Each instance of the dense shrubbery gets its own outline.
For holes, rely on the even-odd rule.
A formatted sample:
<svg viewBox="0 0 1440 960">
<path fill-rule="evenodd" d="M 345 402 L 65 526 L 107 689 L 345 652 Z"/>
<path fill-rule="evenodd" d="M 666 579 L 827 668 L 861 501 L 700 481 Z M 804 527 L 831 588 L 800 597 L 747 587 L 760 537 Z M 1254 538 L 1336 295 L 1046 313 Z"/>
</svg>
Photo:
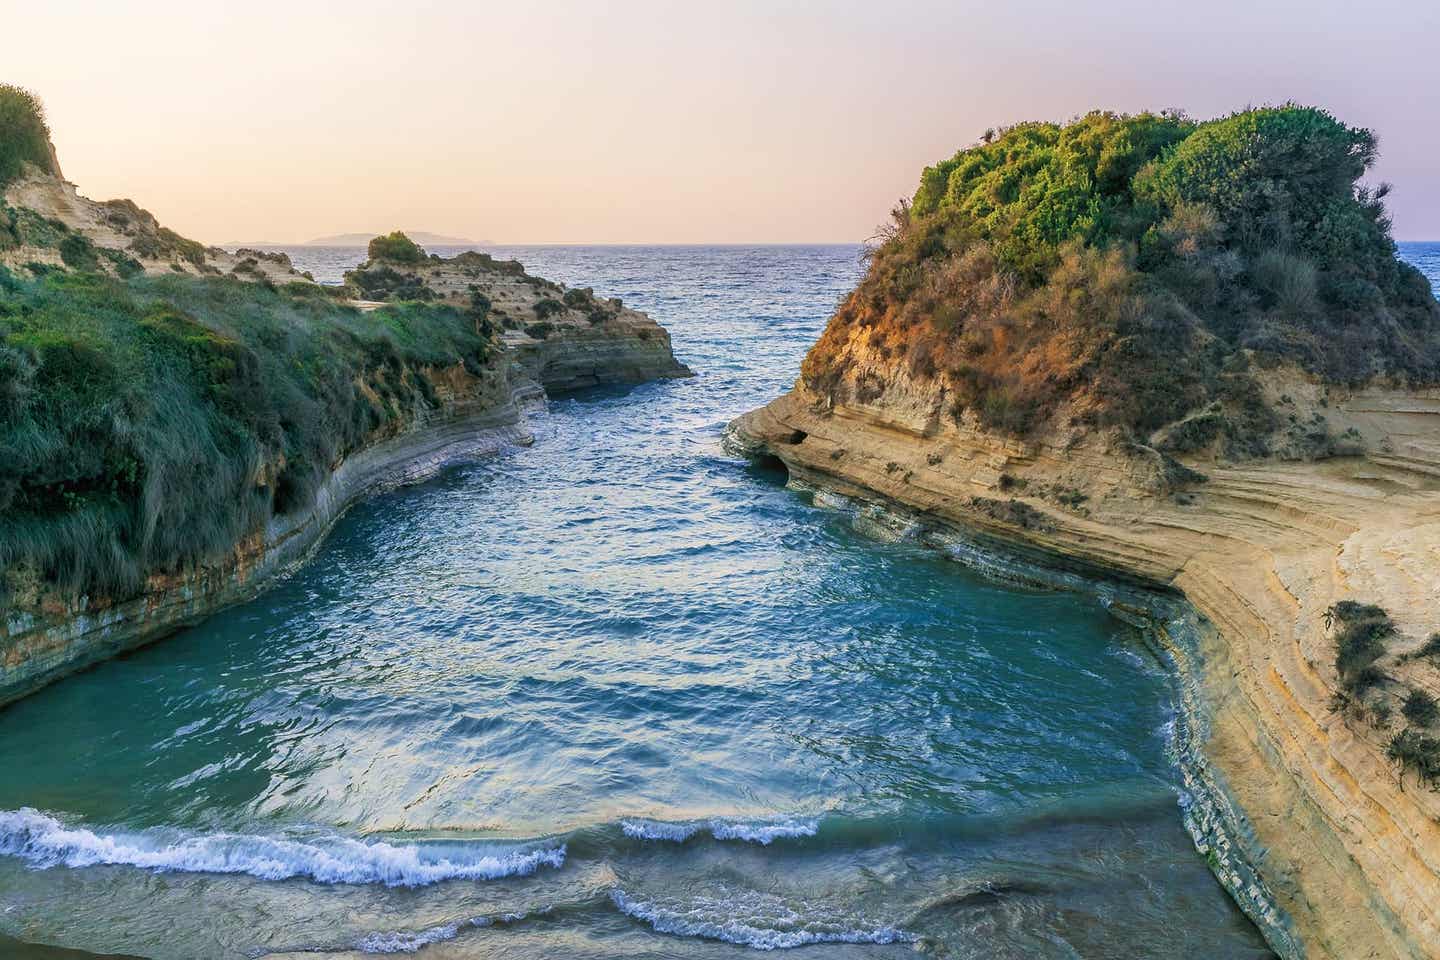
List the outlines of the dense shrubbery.
<svg viewBox="0 0 1440 960">
<path fill-rule="evenodd" d="M 362 299 L 376 301 L 427 301 L 435 299 L 436 295 L 420 276 L 413 273 L 404 273 L 383 265 L 377 266 L 367 264 L 345 273 L 344 278 L 347 286 L 353 287 Z"/>
<path fill-rule="evenodd" d="M 8 84 L 0 84 L 0 188 L 17 177 L 22 171 L 23 165 L 28 162 L 47 172 L 53 172 L 49 143 L 49 131 L 45 121 L 43 109 L 37 97 L 20 87 Z"/>
<path fill-rule="evenodd" d="M 1384 681 L 1384 676 L 1374 664 L 1385 654 L 1385 641 L 1395 634 L 1394 625 L 1385 611 L 1377 606 L 1348 600 L 1337 603 L 1327 611 L 1326 618 L 1337 626 L 1335 666 L 1343 689 L 1353 694 L 1357 694 Z"/>
<path fill-rule="evenodd" d="M 377 236 L 369 242 L 367 252 L 370 261 L 386 261 L 403 264 L 418 264 L 427 261 L 427 254 L 423 249 L 402 232 L 397 230 L 387 235 Z"/>
<path fill-rule="evenodd" d="M 1332 381 L 1355 384 L 1379 375 L 1420 382 L 1440 381 L 1440 308 L 1421 274 L 1396 259 L 1382 202 L 1384 191 L 1356 184 L 1375 156 L 1374 137 L 1319 110 L 1289 106 L 1248 111 L 1201 124 L 1177 115 L 1093 113 L 1070 124 L 1021 123 L 925 171 L 912 203 L 900 205 L 872 251 L 866 278 L 841 306 L 803 369 L 810 387 L 830 396 L 856 388 L 848 342 L 857 336 L 879 356 L 905 362 L 913 375 L 942 381 L 954 416 L 972 410 L 987 427 L 1023 434 L 1065 407 L 1081 424 L 1122 426 L 1142 435 L 1215 403 L 1210 439 L 1226 438 L 1243 450 L 1275 425 L 1253 383 L 1250 362 L 1291 361 Z"/>
<path fill-rule="evenodd" d="M 1433 723 L 1440 715 L 1440 708 L 1433 697 L 1425 691 L 1413 688 L 1408 694 L 1402 708 L 1402 712 L 1407 721 L 1418 726 L 1427 726 Z"/>
<path fill-rule="evenodd" d="M 382 425 L 435 402 L 433 387 L 416 368 L 462 364 L 477 373 L 494 350 L 484 315 L 440 305 L 399 304 L 364 314 L 310 288 L 294 292 L 229 279 L 137 278 L 126 283 L 95 274 L 57 274 L 24 282 L 0 268 L 0 571 L 31 563 L 52 584 L 103 593 L 133 590 L 147 574 L 222 555 L 271 515 L 307 507 L 317 486 L 337 459 Z"/>
<path fill-rule="evenodd" d="M 463 251 L 451 259 L 457 267 L 479 268 L 505 275 L 520 277 L 525 276 L 525 270 L 523 264 L 517 260 L 497 260 L 490 254 L 477 251 Z"/>
<path fill-rule="evenodd" d="M 1392 737 L 1387 749 L 1387 757 L 1399 767 L 1402 780 L 1406 771 L 1414 771 L 1422 784 L 1435 788 L 1440 787 L 1440 739 L 1422 733 L 1412 728 L 1406 728 Z"/>
<path fill-rule="evenodd" d="M 549 297 L 538 300 L 533 304 L 532 309 L 538 318 L 543 321 L 553 316 L 564 312 L 566 305 L 561 301 Z"/>
</svg>

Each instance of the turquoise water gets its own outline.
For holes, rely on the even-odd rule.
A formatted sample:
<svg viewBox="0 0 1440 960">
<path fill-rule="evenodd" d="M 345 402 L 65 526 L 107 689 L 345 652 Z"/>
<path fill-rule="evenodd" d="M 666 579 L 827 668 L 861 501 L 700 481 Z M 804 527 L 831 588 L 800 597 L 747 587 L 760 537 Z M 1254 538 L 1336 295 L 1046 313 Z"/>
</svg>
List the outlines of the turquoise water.
<svg viewBox="0 0 1440 960">
<path fill-rule="evenodd" d="M 246 957 L 286 951 L 418 951 L 428 957 L 742 957 L 769 947 L 817 957 L 1096 958 L 1269 956 L 1257 934 L 1218 887 L 1181 827 L 1166 678 L 1131 633 L 1089 598 L 997 586 L 912 546 L 864 538 L 850 520 L 721 450 L 723 424 L 786 389 L 836 300 L 858 277 L 856 248 L 542 248 L 517 252 L 534 273 L 616 294 L 665 323 L 696 379 L 555 400 L 534 447 L 450 470 L 434 482 L 376 498 L 353 509 L 312 563 L 259 598 L 168 640 L 64 681 L 0 713 L 0 932 L 38 943 L 159 958 Z M 322 277 L 353 262 L 353 252 L 293 252 Z"/>
</svg>

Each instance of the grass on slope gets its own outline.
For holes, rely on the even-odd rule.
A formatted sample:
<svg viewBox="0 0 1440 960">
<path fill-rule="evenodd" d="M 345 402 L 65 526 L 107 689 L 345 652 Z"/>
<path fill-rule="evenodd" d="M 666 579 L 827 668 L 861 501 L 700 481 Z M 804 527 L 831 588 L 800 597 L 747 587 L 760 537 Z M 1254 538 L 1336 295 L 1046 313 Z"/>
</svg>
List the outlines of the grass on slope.
<svg viewBox="0 0 1440 960">
<path fill-rule="evenodd" d="M 0 268 L 0 572 L 31 566 L 50 584 L 105 594 L 134 590 L 148 574 L 223 555 L 272 516 L 306 508 L 330 466 L 371 432 L 437 403 L 433 386 L 417 368 L 462 364 L 477 374 L 495 351 L 484 316 L 446 306 L 405 303 L 366 313 L 335 303 L 321 288 L 299 283 L 281 289 L 232 279 L 171 277 L 116 280 L 99 275 L 61 272 L 24 282 Z"/>
</svg>

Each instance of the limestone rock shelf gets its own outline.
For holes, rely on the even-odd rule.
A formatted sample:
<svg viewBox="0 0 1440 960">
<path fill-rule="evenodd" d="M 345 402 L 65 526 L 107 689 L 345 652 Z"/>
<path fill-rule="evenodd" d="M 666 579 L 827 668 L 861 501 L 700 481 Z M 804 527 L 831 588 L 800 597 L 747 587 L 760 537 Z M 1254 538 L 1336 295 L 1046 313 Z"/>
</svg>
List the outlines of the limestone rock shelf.
<svg viewBox="0 0 1440 960">
<path fill-rule="evenodd" d="M 1399 682 L 1440 693 L 1440 671 L 1429 661 L 1404 657 L 1440 624 L 1440 394 L 1369 391 L 1330 400 L 1331 423 L 1363 433 L 1369 453 L 1314 462 L 1186 463 L 1209 478 L 1177 488 L 1155 483 L 1145 457 L 1116 450 L 1098 435 L 1024 444 L 934 415 L 913 386 L 899 383 L 891 396 L 873 403 L 833 404 L 798 385 L 792 392 L 734 422 L 733 432 L 750 451 L 779 458 L 795 478 L 840 492 L 897 504 L 962 531 L 1070 566 L 1181 593 L 1214 629 L 1202 634 L 1197 691 L 1205 726 L 1204 755 L 1236 813 L 1232 831 L 1238 854 L 1249 859 L 1280 919 L 1258 916 L 1245 891 L 1232 890 L 1283 955 L 1317 958 L 1424 957 L 1440 954 L 1440 795 L 1400 777 L 1384 755 L 1387 741 L 1403 721 L 1384 726 L 1342 716 L 1330 708 L 1338 684 L 1325 612 L 1335 600 L 1355 599 L 1384 607 L 1401 630 L 1380 665 Z"/>
</svg>

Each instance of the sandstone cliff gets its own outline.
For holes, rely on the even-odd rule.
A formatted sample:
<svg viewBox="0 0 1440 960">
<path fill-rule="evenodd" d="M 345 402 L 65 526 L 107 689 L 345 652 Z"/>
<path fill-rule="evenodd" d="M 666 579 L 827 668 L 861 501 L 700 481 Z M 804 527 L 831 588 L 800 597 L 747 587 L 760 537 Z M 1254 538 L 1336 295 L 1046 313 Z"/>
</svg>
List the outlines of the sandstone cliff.
<svg viewBox="0 0 1440 960">
<path fill-rule="evenodd" d="M 1385 746 L 1404 721 L 1336 711 L 1335 643 L 1326 612 L 1337 599 L 1358 599 L 1385 608 L 1400 628 L 1379 665 L 1390 677 L 1375 696 L 1396 705 L 1408 686 L 1440 694 L 1440 670 L 1430 658 L 1408 656 L 1440 622 L 1440 392 L 1341 391 L 1294 372 L 1271 375 L 1270 391 L 1323 416 L 1331 432 L 1351 438 L 1362 453 L 1313 461 L 1174 459 L 1099 433 L 1075 432 L 1022 442 L 943 415 L 943 397 L 881 355 L 860 349 L 852 375 L 885 386 L 879 397 L 838 401 L 798 383 L 792 392 L 734 422 L 733 432 L 751 451 L 777 457 L 800 481 L 905 507 L 985 541 L 1047 558 L 1050 563 L 1180 591 L 1214 628 L 1202 644 L 1199 689 L 1207 736 L 1202 749 L 1236 813 L 1224 830 L 1231 853 L 1256 869 L 1264 890 L 1232 890 L 1282 954 L 1342 958 L 1435 956 L 1440 947 L 1440 795 L 1398 775 Z"/>
</svg>

